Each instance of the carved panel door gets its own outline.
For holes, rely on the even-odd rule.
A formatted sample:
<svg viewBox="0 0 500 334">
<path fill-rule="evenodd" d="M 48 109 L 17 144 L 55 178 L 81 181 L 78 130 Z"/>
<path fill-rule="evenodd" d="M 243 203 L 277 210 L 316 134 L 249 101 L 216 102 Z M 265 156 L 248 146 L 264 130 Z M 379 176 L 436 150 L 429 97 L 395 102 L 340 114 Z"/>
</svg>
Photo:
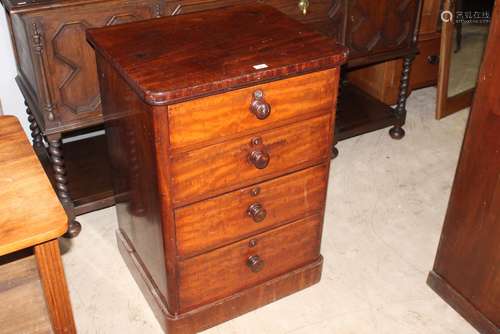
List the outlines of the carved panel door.
<svg viewBox="0 0 500 334">
<path fill-rule="evenodd" d="M 117 24 L 154 17 L 160 14 L 160 6 L 152 1 L 138 1 L 132 3 L 114 2 L 98 3 L 59 9 L 49 11 L 35 21 L 37 29 L 42 36 L 46 63 L 42 65 L 48 74 L 47 81 L 50 101 L 44 101 L 53 106 L 53 115 L 43 115 L 47 120 L 47 128 L 54 128 L 63 125 L 71 127 L 71 125 L 99 123 L 102 121 L 101 116 L 100 97 L 97 76 L 94 50 L 86 41 L 85 31 L 89 28 Z"/>
<path fill-rule="evenodd" d="M 348 20 L 346 36 L 346 44 L 350 49 L 350 58 L 371 54 L 381 53 L 397 49 L 410 47 L 413 42 L 415 22 L 417 19 L 419 0 L 381 0 L 377 1 L 369 0 L 353 0 L 348 2 Z"/>
</svg>

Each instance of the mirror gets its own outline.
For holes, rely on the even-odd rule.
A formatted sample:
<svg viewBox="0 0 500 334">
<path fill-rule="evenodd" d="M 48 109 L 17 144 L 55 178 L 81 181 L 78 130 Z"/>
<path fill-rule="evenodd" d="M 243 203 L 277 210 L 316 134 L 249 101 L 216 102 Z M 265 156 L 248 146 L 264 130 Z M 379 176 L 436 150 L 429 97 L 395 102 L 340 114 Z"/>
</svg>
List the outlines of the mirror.
<svg viewBox="0 0 500 334">
<path fill-rule="evenodd" d="M 438 84 L 436 118 L 440 119 L 470 106 L 472 101 L 484 50 L 486 45 L 494 0 L 445 0 L 441 17 L 442 23 L 440 60 Z"/>
</svg>

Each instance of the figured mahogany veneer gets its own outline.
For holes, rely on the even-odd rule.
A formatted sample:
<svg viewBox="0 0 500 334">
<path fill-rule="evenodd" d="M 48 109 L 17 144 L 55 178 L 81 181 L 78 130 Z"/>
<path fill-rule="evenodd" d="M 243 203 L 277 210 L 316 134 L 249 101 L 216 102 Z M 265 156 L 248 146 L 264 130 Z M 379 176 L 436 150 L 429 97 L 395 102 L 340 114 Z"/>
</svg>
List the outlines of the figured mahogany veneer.
<svg viewBox="0 0 500 334">
<path fill-rule="evenodd" d="M 335 74 L 326 71 L 322 71 L 288 79 L 259 85 L 238 90 L 226 95 L 215 95 L 186 102 L 172 105 L 169 109 L 170 144 L 173 149 L 191 145 L 200 142 L 212 140 L 220 141 L 228 138 L 266 128 L 294 122 L 316 115 L 328 113 L 335 95 L 331 95 L 331 88 L 334 83 Z M 269 105 L 270 109 L 269 115 L 260 120 L 254 113 L 248 112 L 257 90 L 263 93 L 262 100 Z"/>
<path fill-rule="evenodd" d="M 124 34 L 124 27 L 119 25 L 103 29 L 90 29 L 90 44 L 99 39 L 99 45 L 103 50 L 101 55 L 116 69 L 143 100 L 152 105 L 161 105 L 170 104 L 272 79 L 278 76 L 292 75 L 309 71 L 330 68 L 332 63 L 339 63 L 346 58 L 346 50 L 333 39 L 329 39 L 285 16 L 276 11 L 259 12 L 254 10 L 240 11 L 228 16 L 226 11 L 221 9 L 194 13 L 187 16 L 175 16 L 170 18 L 170 24 L 176 28 L 164 31 L 164 19 L 137 22 Z M 238 26 L 227 30 L 221 29 L 238 18 Z M 206 24 L 206 16 L 210 16 L 211 25 Z M 301 38 L 301 43 L 292 43 L 296 38 Z M 240 44 L 234 45 L 235 35 Z M 178 34 L 183 34 L 183 39 L 177 39 Z M 302 65 L 306 60 L 308 64 L 307 68 Z M 156 43 L 152 44 L 150 39 L 155 39 Z M 253 8 L 247 5 L 240 8 Z M 264 26 L 263 21 L 270 22 Z"/>
<path fill-rule="evenodd" d="M 172 157 L 172 179 L 171 183 L 174 193 L 173 202 L 175 206 L 182 205 L 194 200 L 198 200 L 253 183 L 316 164 L 330 157 L 330 148 L 326 140 L 331 132 L 331 125 L 333 121 L 330 113 L 321 117 L 272 130 L 242 137 L 230 142 L 226 142 L 179 154 Z M 269 156 L 269 160 L 265 168 L 258 168 L 250 160 L 251 153 L 260 152 Z"/>
<path fill-rule="evenodd" d="M 340 65 L 345 59 L 345 48 L 268 6 L 253 5 L 236 7 L 88 31 L 89 42 L 95 44 L 110 155 L 114 171 L 114 186 L 119 222 L 118 240 L 120 251 L 163 327 L 169 333 L 192 333 L 212 326 L 316 283 L 320 279 L 322 262 L 320 245 L 332 142 Z M 312 40 L 321 47 L 312 47 Z"/>
<path fill-rule="evenodd" d="M 271 228 L 277 225 L 292 221 L 309 214 L 321 211 L 326 195 L 325 183 L 328 177 L 328 165 L 324 164 L 261 183 L 177 209 L 175 211 L 177 246 L 179 256 L 188 256 L 206 250 L 211 247 L 223 245 L 242 237 Z M 249 209 L 256 204 L 260 204 L 261 216 L 266 215 L 261 222 L 249 213 Z"/>
<path fill-rule="evenodd" d="M 303 220 L 272 230 L 190 259 L 179 262 L 179 300 L 181 313 L 198 306 L 211 302 L 289 271 L 310 263 L 319 258 L 319 254 L 322 218 L 314 216 Z M 258 256 L 261 267 L 253 269 L 248 261 L 251 256 Z"/>
</svg>

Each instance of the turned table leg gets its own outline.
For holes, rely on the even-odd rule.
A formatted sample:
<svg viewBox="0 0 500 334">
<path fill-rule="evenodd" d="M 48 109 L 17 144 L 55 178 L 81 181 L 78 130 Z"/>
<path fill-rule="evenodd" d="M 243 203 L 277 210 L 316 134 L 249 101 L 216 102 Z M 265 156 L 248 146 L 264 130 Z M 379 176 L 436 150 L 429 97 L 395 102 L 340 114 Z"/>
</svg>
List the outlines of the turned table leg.
<svg viewBox="0 0 500 334">
<path fill-rule="evenodd" d="M 411 64 L 415 56 L 411 55 L 404 58 L 403 64 L 403 68 L 401 76 L 399 95 L 397 105 L 395 110 L 395 114 L 397 118 L 397 122 L 389 131 L 390 136 L 394 139 L 398 140 L 403 138 L 405 136 L 405 132 L 402 127 L 404 124 L 406 117 L 406 104 L 408 96 L 409 82 L 409 76 L 410 72 Z"/>
<path fill-rule="evenodd" d="M 38 125 L 34 116 L 26 101 L 25 100 L 26 112 L 28 115 L 28 120 L 30 124 L 31 135 L 33 143 L 33 146 L 38 147 L 42 147 L 43 143 L 42 135 Z"/>
<path fill-rule="evenodd" d="M 57 239 L 56 239 L 34 246 L 35 255 L 38 269 L 45 297 L 47 307 L 53 330 L 55 334 L 64 333 L 76 333 L 75 325 L 63 266 Z"/>
<path fill-rule="evenodd" d="M 81 232 L 81 224 L 75 220 L 73 205 L 69 193 L 67 185 L 66 170 L 62 149 L 62 139 L 60 134 L 56 134 L 47 136 L 48 148 L 53 167 L 56 191 L 60 200 L 68 215 L 68 229 L 64 237 L 74 238 Z"/>
</svg>

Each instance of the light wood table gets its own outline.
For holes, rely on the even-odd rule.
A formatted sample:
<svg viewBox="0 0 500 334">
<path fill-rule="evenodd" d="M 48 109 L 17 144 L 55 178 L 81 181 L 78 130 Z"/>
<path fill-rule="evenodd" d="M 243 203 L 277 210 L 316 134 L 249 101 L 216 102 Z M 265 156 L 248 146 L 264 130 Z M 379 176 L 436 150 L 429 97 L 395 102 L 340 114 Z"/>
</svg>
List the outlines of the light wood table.
<svg viewBox="0 0 500 334">
<path fill-rule="evenodd" d="M 67 217 L 47 177 L 21 127 L 17 119 L 11 116 L 0 116 L 0 256 L 5 255 L 28 248 L 33 246 L 38 269 L 53 330 L 56 333 L 76 333 L 75 325 L 57 238 L 63 235 L 67 229 Z"/>
</svg>

